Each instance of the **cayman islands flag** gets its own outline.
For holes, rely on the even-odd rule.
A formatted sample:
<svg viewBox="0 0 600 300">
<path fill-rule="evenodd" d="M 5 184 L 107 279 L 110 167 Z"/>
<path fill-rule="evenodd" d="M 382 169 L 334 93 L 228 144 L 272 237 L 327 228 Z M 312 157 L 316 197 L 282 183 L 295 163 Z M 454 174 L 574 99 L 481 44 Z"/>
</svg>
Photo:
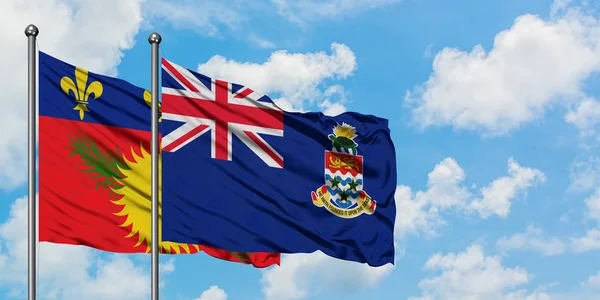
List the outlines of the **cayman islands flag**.
<svg viewBox="0 0 600 300">
<path fill-rule="evenodd" d="M 394 197 L 396 186 L 396 160 L 387 120 L 373 116 L 350 112 L 331 117 L 318 113 L 287 112 L 279 108 L 269 97 L 243 85 L 208 77 L 163 59 L 162 72 L 163 196 L 163 239 L 170 242 L 202 244 L 239 251 L 259 251 L 287 253 L 309 253 L 319 250 L 332 257 L 379 266 L 394 262 L 394 248 L 393 231 L 396 211 Z"/>
<path fill-rule="evenodd" d="M 82 68 L 68 64 L 40 51 L 39 56 L 39 99 L 39 241 L 65 244 L 82 245 L 106 251 L 124 253 L 149 253 L 151 245 L 151 205 L 150 194 L 151 156 L 150 152 L 151 102 L 150 92 L 122 80 L 89 72 Z M 264 267 L 279 263 L 279 253 L 238 253 L 197 244 L 164 242 L 160 242 L 162 253 L 169 254 L 197 253 L 202 251 L 221 259 Z"/>
</svg>

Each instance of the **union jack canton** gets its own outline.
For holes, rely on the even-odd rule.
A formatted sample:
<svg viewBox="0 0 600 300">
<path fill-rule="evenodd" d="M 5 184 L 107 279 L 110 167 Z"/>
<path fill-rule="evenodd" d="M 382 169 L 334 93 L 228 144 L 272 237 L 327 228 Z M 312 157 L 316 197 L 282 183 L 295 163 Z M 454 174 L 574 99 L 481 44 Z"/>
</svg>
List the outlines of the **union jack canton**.
<svg viewBox="0 0 600 300">
<path fill-rule="evenodd" d="M 268 96 L 262 95 L 244 86 L 208 77 L 188 70 L 163 58 L 162 61 L 163 77 L 162 96 L 162 118 L 183 123 L 182 125 L 164 136 L 162 140 L 162 152 L 176 152 L 204 134 L 210 132 L 211 138 L 211 158 L 232 161 L 232 134 L 236 136 L 267 165 L 274 168 L 283 168 L 283 157 L 259 135 L 264 134 L 282 137 L 284 125 L 283 118 L 284 112 L 274 104 Z"/>
</svg>

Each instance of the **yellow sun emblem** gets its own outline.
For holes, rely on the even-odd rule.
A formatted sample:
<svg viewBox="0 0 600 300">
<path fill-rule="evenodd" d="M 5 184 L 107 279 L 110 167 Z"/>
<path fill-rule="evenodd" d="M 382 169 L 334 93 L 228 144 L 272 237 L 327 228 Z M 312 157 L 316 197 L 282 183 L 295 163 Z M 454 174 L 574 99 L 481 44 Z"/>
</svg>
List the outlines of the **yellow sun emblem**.
<svg viewBox="0 0 600 300">
<path fill-rule="evenodd" d="M 116 204 L 123 206 L 122 210 L 115 214 L 119 216 L 127 216 L 126 221 L 119 226 L 126 227 L 132 225 L 130 234 L 125 237 L 130 238 L 138 234 L 138 239 L 136 247 L 146 241 L 147 246 L 146 253 L 149 253 L 151 249 L 151 198 L 150 194 L 151 156 L 140 144 L 141 157 L 135 152 L 132 146 L 131 152 L 133 157 L 133 161 L 124 160 L 130 170 L 119 168 L 124 177 L 114 179 L 123 187 L 117 188 L 111 188 L 114 193 L 122 196 L 119 200 L 110 200 Z M 161 210 L 162 194 L 161 190 L 162 178 L 159 173 L 159 230 L 158 234 L 162 253 L 172 253 L 181 254 L 183 249 L 184 253 L 195 253 L 200 251 L 199 245 L 182 244 L 170 242 L 162 242 L 162 235 L 161 224 L 162 214 Z M 161 158 L 159 155 L 159 167 L 161 164 Z"/>
</svg>

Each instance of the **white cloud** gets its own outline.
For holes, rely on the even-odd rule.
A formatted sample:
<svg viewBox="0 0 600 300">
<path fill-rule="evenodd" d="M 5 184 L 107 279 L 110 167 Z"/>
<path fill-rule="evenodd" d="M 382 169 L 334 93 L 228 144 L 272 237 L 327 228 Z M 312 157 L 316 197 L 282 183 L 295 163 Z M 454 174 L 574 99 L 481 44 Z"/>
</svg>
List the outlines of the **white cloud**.
<svg viewBox="0 0 600 300">
<path fill-rule="evenodd" d="M 239 28 L 242 22 L 246 19 L 244 14 L 240 14 L 239 12 L 246 9 L 241 1 L 229 1 L 225 2 L 210 0 L 179 0 L 175 1 L 171 0 L 148 0 L 147 4 L 143 7 L 151 23 L 158 21 L 168 21 L 174 28 L 191 30 L 204 35 L 213 36 L 217 35 L 220 31 L 220 25 L 230 30 Z M 155 24 L 148 24 L 150 27 Z"/>
<path fill-rule="evenodd" d="M 571 239 L 572 247 L 574 251 L 579 253 L 591 251 L 600 249 L 600 187 L 596 187 L 595 192 L 585 199 L 586 209 L 586 217 L 594 222 L 596 227 L 588 230 L 585 236 Z"/>
<path fill-rule="evenodd" d="M 307 112 L 304 108 L 295 106 L 294 104 L 285 98 L 278 98 L 276 99 L 272 99 L 273 101 L 279 108 L 288 112 L 299 112 L 304 113 L 302 112 Z"/>
<path fill-rule="evenodd" d="M 134 255 L 113 254 L 106 257 L 100 257 L 99 252 L 88 247 L 47 243 L 39 243 L 38 277 L 39 299 L 100 299 L 148 299 L 150 290 L 149 267 L 136 265 L 130 258 Z M 27 198 L 19 198 L 12 204 L 9 219 L 0 226 L 0 285 L 8 288 L 13 295 L 25 295 L 27 283 Z M 161 267 L 163 271 L 162 277 L 174 270 L 171 260 Z M 141 254 L 144 258 L 149 256 Z"/>
<path fill-rule="evenodd" d="M 326 115 L 331 116 L 335 116 L 347 111 L 345 105 L 346 101 L 345 92 L 343 86 L 339 85 L 333 85 L 327 89 L 324 93 L 324 97 L 326 97 L 322 102 L 318 104 L 318 108 Z"/>
<path fill-rule="evenodd" d="M 423 232 L 427 236 L 437 236 L 437 229 L 445 225 L 445 222 L 439 215 L 438 209 L 430 204 L 427 197 L 413 197 L 410 186 L 399 186 L 395 192 L 397 215 L 394 232 L 397 237 L 401 239 L 407 235 L 413 233 Z M 416 193 L 423 195 L 427 193 L 420 191 Z"/>
<path fill-rule="evenodd" d="M 162 274 L 171 273 L 175 271 L 175 259 L 171 257 L 165 262 L 160 264 L 159 267 L 159 272 Z"/>
<path fill-rule="evenodd" d="M 525 290 L 520 290 L 518 291 L 509 293 L 501 300 L 560 300 L 556 298 L 555 299 L 554 295 L 551 295 L 543 291 L 535 291 L 530 294 Z M 576 299 L 570 298 L 570 300 L 574 300 Z"/>
<path fill-rule="evenodd" d="M 600 157 L 590 157 L 585 161 L 577 161 L 572 164 L 570 172 L 570 177 L 571 183 L 568 189 L 571 191 L 576 191 L 583 192 L 588 191 L 595 188 L 600 185 Z"/>
<path fill-rule="evenodd" d="M 597 274 L 591 275 L 579 285 L 581 288 L 577 290 L 575 289 L 569 292 L 555 292 L 548 294 L 549 298 L 544 298 L 542 299 L 563 300 L 597 300 L 600 290 L 600 271 Z"/>
<path fill-rule="evenodd" d="M 326 100 L 334 96 L 338 96 L 344 91 L 338 86 L 334 85 L 323 91 L 322 87 L 324 80 L 334 80 L 343 79 L 351 75 L 356 68 L 356 57 L 350 48 L 344 44 L 332 43 L 330 55 L 323 52 L 309 53 L 292 53 L 282 50 L 273 52 L 265 63 L 243 63 L 227 59 L 219 55 L 215 55 L 206 62 L 198 66 L 198 71 L 208 76 L 229 81 L 247 86 L 260 93 L 268 95 L 277 103 L 282 103 L 291 107 L 295 110 L 303 110 L 305 105 L 309 106 L 315 104 L 325 105 L 325 109 L 332 109 L 333 114 L 342 110 L 336 104 L 344 105 L 341 100 L 324 104 Z M 276 99 L 274 95 L 279 95 L 281 99 Z"/>
<path fill-rule="evenodd" d="M 194 300 L 227 300 L 227 295 L 225 291 L 217 286 L 211 286 L 210 288 L 206 290 L 201 294 L 199 298 L 195 298 Z"/>
<path fill-rule="evenodd" d="M 323 102 L 318 105 L 319 109 L 323 112 L 323 114 L 330 116 L 335 116 L 340 114 L 346 112 L 346 107 L 342 104 L 338 102 L 339 103 L 332 102 L 328 99 L 325 99 Z"/>
<path fill-rule="evenodd" d="M 175 270 L 175 259 L 172 257 L 165 262 L 163 262 L 159 263 L 159 275 L 160 273 L 159 280 L 159 288 L 163 288 L 164 287 L 166 283 L 166 279 L 168 278 L 167 274 L 173 273 Z M 163 255 L 163 260 L 165 259 Z"/>
<path fill-rule="evenodd" d="M 585 200 L 586 205 L 587 209 L 587 216 L 591 219 L 597 221 L 599 225 L 600 223 L 600 187 L 597 187 L 594 193 L 587 198 Z"/>
<path fill-rule="evenodd" d="M 517 299 L 550 299 L 545 293 L 535 292 L 529 295 L 523 290 L 514 290 L 528 283 L 534 277 L 521 267 L 512 268 L 503 266 L 501 258 L 497 256 L 485 256 L 481 246 L 477 244 L 472 244 L 465 251 L 457 254 L 451 253 L 444 255 L 437 253 L 430 257 L 423 267 L 427 270 L 441 272 L 436 276 L 423 279 L 418 283 L 423 295 L 418 298 L 413 297 L 409 299 L 437 299 L 458 300 L 469 299 L 473 300 L 480 299 L 492 300 Z"/>
<path fill-rule="evenodd" d="M 597 273 L 597 274 L 589 276 L 587 280 L 581 284 L 587 288 L 600 290 L 600 272 Z"/>
<path fill-rule="evenodd" d="M 524 233 L 517 233 L 509 237 L 504 236 L 498 240 L 496 245 L 501 251 L 505 252 L 513 250 L 526 250 L 538 252 L 545 256 L 550 256 L 562 254 L 565 252 L 566 246 L 561 240 L 555 237 L 548 237 L 544 236 L 542 229 L 534 226 L 528 226 Z"/>
<path fill-rule="evenodd" d="M 424 84 L 407 93 L 405 100 L 413 109 L 414 120 L 423 128 L 435 125 L 451 125 L 456 129 L 480 131 L 485 135 L 501 135 L 542 117 L 553 104 L 574 104 L 586 98 L 583 88 L 584 82 L 595 72 L 600 71 L 600 21 L 582 10 L 565 6 L 567 2 L 561 1 L 554 6 L 552 18 L 546 20 L 534 15 L 527 14 L 517 17 L 512 27 L 497 34 L 492 49 L 487 53 L 481 45 L 477 45 L 469 52 L 453 48 L 445 48 L 436 55 L 433 64 L 433 72 Z M 592 105 L 588 102 L 584 106 Z"/>
<path fill-rule="evenodd" d="M 424 52 L 423 56 L 426 58 L 428 58 L 432 56 L 433 55 L 432 51 L 433 47 L 433 44 L 431 44 L 427 46 Z"/>
<path fill-rule="evenodd" d="M 505 219 L 510 211 L 510 206 L 519 193 L 526 194 L 525 191 L 536 184 L 544 181 L 544 174 L 539 170 L 520 166 L 512 157 L 508 159 L 508 169 L 509 175 L 495 179 L 487 186 L 478 190 L 482 197 L 477 197 L 464 183 L 466 176 L 464 171 L 453 158 L 444 158 L 428 176 L 427 191 L 418 191 L 413 194 L 410 187 L 401 186 L 396 190 L 397 215 L 401 216 L 397 218 L 395 232 L 400 239 L 406 234 L 421 232 L 429 236 L 437 236 L 437 229 L 445 225 L 445 221 L 440 216 L 441 211 L 454 210 L 466 213 L 477 213 L 482 219 L 494 214 Z"/>
<path fill-rule="evenodd" d="M 565 11 L 571 5 L 573 0 L 555 0 L 552 4 L 550 10 L 550 14 L 551 16 L 555 16 L 560 13 Z"/>
<path fill-rule="evenodd" d="M 397 215 L 395 227 L 395 233 L 399 239 L 410 233 L 415 233 L 420 231 L 429 236 L 433 236 L 437 235 L 436 229 L 446 224 L 439 216 L 439 212 L 451 208 L 463 208 L 468 200 L 471 196 L 467 188 L 462 185 L 462 181 L 466 178 L 463 170 L 453 158 L 444 158 L 428 175 L 427 191 L 418 191 L 413 194 L 410 187 L 406 186 L 399 186 L 396 191 L 396 201 Z"/>
<path fill-rule="evenodd" d="M 597 274 L 589 276 L 588 278 L 582 285 L 589 288 L 600 289 L 600 272 L 597 273 Z"/>
<path fill-rule="evenodd" d="M 0 145 L 0 188 L 11 188 L 24 182 L 26 174 L 25 164 L 26 160 L 27 114 L 26 108 L 27 90 L 27 44 L 24 29 L 30 23 L 37 25 L 40 30 L 38 38 L 39 49 L 43 51 L 73 64 L 79 65 L 94 72 L 116 75 L 116 68 L 125 50 L 132 47 L 142 19 L 141 12 L 141 4 L 143 0 L 72 1 L 62 0 L 33 0 L 29 1 L 11 0 L 3 0 L 0 5 L 0 41 L 0 69 L 9 70 L 0 80 L 0 88 L 3 92 L 0 102 L 4 112 L 4 117 L 0 119 L 0 128 L 3 128 L 3 141 Z"/>
<path fill-rule="evenodd" d="M 483 196 L 481 199 L 474 200 L 470 205 L 470 209 L 478 212 L 482 218 L 486 218 L 493 214 L 506 218 L 510 210 L 511 200 L 515 198 L 517 193 L 521 192 L 525 193 L 527 189 L 541 183 L 544 183 L 546 179 L 543 173 L 539 170 L 520 166 L 512 157 L 508 162 L 508 170 L 509 176 L 502 177 L 495 180 L 488 186 L 481 189 Z"/>
<path fill-rule="evenodd" d="M 366 264 L 345 261 L 333 258 L 319 251 L 309 254 L 282 255 L 281 265 L 270 268 L 263 271 L 261 282 L 266 300 L 284 300 L 303 299 L 316 292 L 321 293 L 336 293 L 349 294 L 376 286 L 380 281 L 392 272 L 394 266 L 390 264 L 379 267 L 371 267 Z M 353 282 L 357 284 L 339 285 L 340 282 Z"/>
<path fill-rule="evenodd" d="M 279 13 L 287 18 L 291 21 L 300 25 L 305 25 L 307 21 L 323 18 L 339 17 L 343 15 L 364 11 L 370 9 L 374 9 L 402 1 L 400 0 L 305 0 L 301 1 L 291 0 L 271 0 L 277 8 Z"/>
<path fill-rule="evenodd" d="M 246 36 L 249 42 L 264 48 L 274 48 L 274 43 L 260 38 L 248 31 L 251 26 L 252 15 L 266 16 L 272 13 L 276 13 L 285 17 L 291 22 L 304 27 L 308 21 L 319 19 L 337 17 L 349 14 L 359 13 L 370 9 L 374 9 L 402 1 L 400 0 L 305 0 L 301 1 L 281 0 L 262 1 L 230 0 L 226 2 L 211 0 L 148 0 L 144 7 L 146 13 L 150 18 L 146 24 L 153 27 L 157 21 L 166 21 L 176 28 L 191 30 L 207 36 L 217 36 L 227 30 L 236 32 Z"/>
<path fill-rule="evenodd" d="M 583 101 L 573 110 L 567 113 L 565 117 L 565 121 L 574 125 L 579 129 L 584 136 L 590 136 L 594 134 L 596 126 L 600 123 L 600 102 L 594 99 L 588 98 Z"/>
<path fill-rule="evenodd" d="M 115 253 L 106 261 L 98 258 L 95 263 L 97 270 L 95 274 L 83 269 L 79 272 L 91 273 L 78 280 L 70 282 L 62 282 L 64 279 L 59 279 L 62 274 L 58 273 L 51 274 L 54 279 L 53 288 L 57 295 L 61 295 L 59 299 L 148 299 L 150 286 L 149 281 L 148 270 L 135 265 L 131 260 Z M 72 268 L 63 272 L 67 273 L 72 272 Z M 44 267 L 41 263 L 40 267 Z"/>
<path fill-rule="evenodd" d="M 260 48 L 269 49 L 276 48 L 276 46 L 273 42 L 260 37 L 256 35 L 250 35 L 249 38 L 250 43 Z"/>
<path fill-rule="evenodd" d="M 588 251 L 600 249 L 600 229 L 592 229 L 588 230 L 585 236 L 577 238 L 571 238 L 572 246 L 573 250 L 577 253 L 588 252 Z"/>
</svg>

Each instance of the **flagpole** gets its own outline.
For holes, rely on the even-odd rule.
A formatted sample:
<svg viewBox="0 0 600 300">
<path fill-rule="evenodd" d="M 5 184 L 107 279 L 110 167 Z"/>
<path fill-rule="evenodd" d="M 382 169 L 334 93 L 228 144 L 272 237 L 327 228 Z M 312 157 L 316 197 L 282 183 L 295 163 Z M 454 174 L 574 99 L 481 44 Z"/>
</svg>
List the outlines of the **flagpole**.
<svg viewBox="0 0 600 300">
<path fill-rule="evenodd" d="M 151 115 L 152 121 L 151 130 L 152 134 L 151 143 L 151 174 L 151 201 L 152 205 L 151 208 L 152 216 L 151 221 L 152 225 L 151 254 L 151 274 L 152 285 L 151 300 L 159 300 L 159 256 L 160 252 L 159 245 L 159 226 L 158 221 L 159 217 L 158 210 L 158 157 L 159 153 L 158 148 L 158 101 L 159 91 L 158 86 L 159 68 L 159 54 L 158 56 L 159 45 L 162 39 L 158 33 L 154 32 L 149 36 L 148 40 L 151 45 L 151 98 Z"/>
<path fill-rule="evenodd" d="M 27 26 L 24 32 L 28 39 L 28 300 L 36 300 L 36 269 L 37 265 L 36 256 L 36 235 L 37 231 L 36 214 L 36 131 L 36 59 L 36 38 L 39 32 L 38 28 L 32 24 Z"/>
</svg>

